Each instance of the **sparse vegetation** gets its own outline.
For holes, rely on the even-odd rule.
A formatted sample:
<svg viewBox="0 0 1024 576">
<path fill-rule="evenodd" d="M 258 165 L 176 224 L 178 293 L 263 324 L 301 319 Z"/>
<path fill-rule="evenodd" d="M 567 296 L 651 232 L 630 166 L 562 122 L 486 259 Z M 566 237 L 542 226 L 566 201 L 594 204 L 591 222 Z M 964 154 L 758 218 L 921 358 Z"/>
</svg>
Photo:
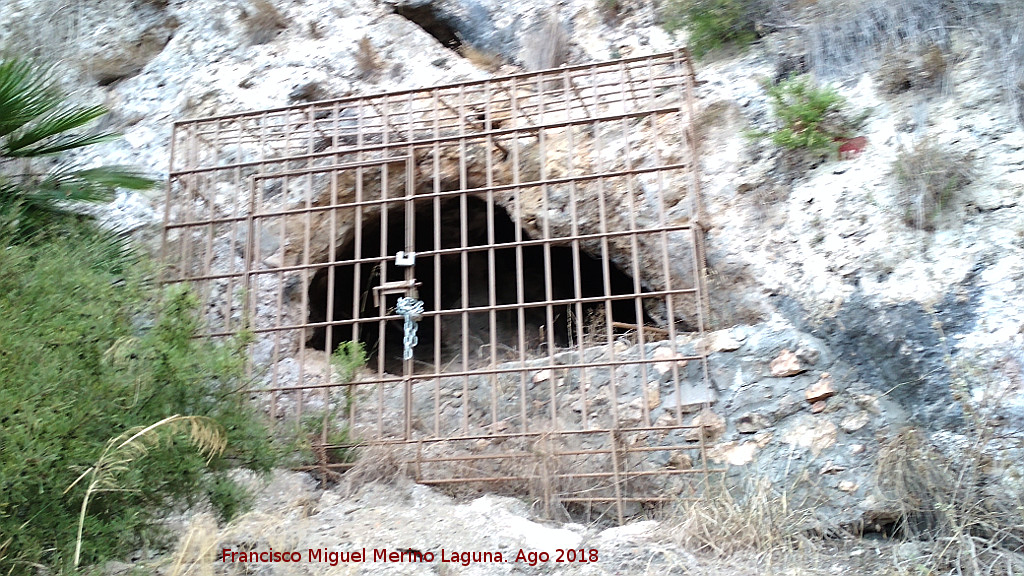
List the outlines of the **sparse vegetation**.
<svg viewBox="0 0 1024 576">
<path fill-rule="evenodd" d="M 501 68 L 504 62 L 503 58 L 498 54 L 481 50 L 469 44 L 463 43 L 459 49 L 460 54 L 477 67 L 490 72 L 496 72 Z"/>
<path fill-rule="evenodd" d="M 235 488 L 227 473 L 232 464 L 267 471 L 277 459 L 261 417 L 236 391 L 242 383 L 245 339 L 218 344 L 196 339 L 200 323 L 197 297 L 181 287 L 166 292 L 156 314 L 151 311 L 160 293 L 148 280 L 154 268 L 125 237 L 102 229 L 76 211 L 75 201 L 99 202 L 112 198 L 117 187 L 148 188 L 152 181 L 125 167 L 76 168 L 48 161 L 48 157 L 114 138 L 115 134 L 91 132 L 85 126 L 105 113 L 104 107 L 70 107 L 54 84 L 32 64 L 20 61 L 0 62 L 0 271 L 0 426 L 0 574 L 20 574 L 59 571 L 128 552 L 157 533 L 151 521 L 169 505 L 207 500 L 225 517 L 240 507 L 245 492 Z M 167 423 L 165 442 L 158 446 L 124 436 L 159 422 Z M 176 430 L 171 422 L 206 422 L 202 429 Z M 214 453 L 199 454 L 190 443 L 197 438 Z M 222 452 L 221 442 L 212 442 L 214 429 L 228 440 Z"/>
<path fill-rule="evenodd" d="M 767 8 L 763 2 L 744 0 L 668 0 L 663 7 L 662 24 L 666 31 L 671 32 L 685 28 L 689 34 L 688 46 L 695 57 L 701 57 L 725 45 L 746 46 L 758 38 L 757 25 L 767 14 Z"/>
<path fill-rule="evenodd" d="M 721 557 L 726 557 L 740 552 L 751 551 L 766 555 L 781 550 L 790 550 L 801 543 L 808 542 L 808 528 L 813 525 L 813 509 L 798 506 L 785 494 L 778 494 L 766 479 L 749 479 L 741 490 L 731 489 L 722 482 L 709 486 L 701 498 L 680 503 L 673 512 L 668 534 L 672 540 L 686 549 Z"/>
<path fill-rule="evenodd" d="M 361 79 L 368 80 L 374 78 L 380 71 L 383 64 L 377 50 L 368 36 L 363 36 L 358 42 L 355 54 L 356 68 Z"/>
<path fill-rule="evenodd" d="M 891 53 L 884 58 L 877 75 L 881 86 L 886 92 L 897 93 L 913 90 L 941 89 L 944 85 L 949 67 L 948 57 L 938 45 L 934 44 L 917 54 L 909 55 L 902 51 Z"/>
<path fill-rule="evenodd" d="M 769 136 L 775 144 L 787 149 L 803 151 L 816 156 L 834 155 L 838 153 L 839 140 L 848 136 L 863 123 L 866 113 L 852 120 L 844 114 L 845 100 L 831 87 L 818 87 L 808 76 L 798 76 L 766 88 L 775 116 L 781 124 L 780 128 L 772 132 L 755 134 L 755 136 Z"/>
<path fill-rule="evenodd" d="M 982 50 L 981 60 L 989 78 L 999 84 L 1011 114 L 1018 123 L 1024 124 L 1024 4 L 1016 0 L 970 0 L 942 3 L 925 0 L 818 0 L 806 19 L 788 5 L 788 20 L 803 19 L 799 28 L 802 46 L 811 67 L 817 74 L 827 77 L 869 69 L 887 51 L 909 52 L 919 45 L 926 48 L 922 71 L 911 71 L 911 78 L 901 78 L 900 67 L 882 82 L 890 87 L 914 87 L 914 76 L 928 84 L 945 75 L 945 71 L 952 67 L 951 50 L 953 32 L 962 31 L 973 37 Z"/>
<path fill-rule="evenodd" d="M 597 11 L 601 16 L 604 23 L 608 25 L 613 25 L 617 24 L 621 17 L 624 6 L 623 0 L 596 0 L 596 5 Z"/>
<path fill-rule="evenodd" d="M 244 11 L 242 17 L 247 38 L 251 44 L 262 44 L 270 42 L 283 30 L 287 28 L 291 21 L 272 3 L 268 0 L 251 0 L 249 10 Z"/>
<path fill-rule="evenodd" d="M 897 188 L 897 207 L 905 223 L 918 229 L 934 230 L 945 212 L 953 206 L 958 193 L 974 179 L 974 157 L 969 154 L 961 154 L 929 141 L 924 141 L 909 149 L 900 150 L 892 166 L 891 173 Z"/>
<path fill-rule="evenodd" d="M 1001 434 L 998 420 L 993 417 L 1004 404 L 1007 387 L 997 366 L 982 368 L 977 361 L 960 358 L 955 362 L 947 352 L 946 358 L 952 374 L 952 396 L 963 409 L 964 416 L 960 429 L 948 437 L 944 449 L 918 429 L 908 428 L 893 435 L 880 447 L 876 476 L 882 496 L 900 512 L 895 529 L 897 533 L 915 544 L 913 554 L 895 557 L 895 573 L 900 576 L 916 576 L 922 574 L 1011 575 L 1024 573 L 1024 497 L 1013 469 L 1020 461 L 1021 444 L 1015 433 Z"/>
</svg>

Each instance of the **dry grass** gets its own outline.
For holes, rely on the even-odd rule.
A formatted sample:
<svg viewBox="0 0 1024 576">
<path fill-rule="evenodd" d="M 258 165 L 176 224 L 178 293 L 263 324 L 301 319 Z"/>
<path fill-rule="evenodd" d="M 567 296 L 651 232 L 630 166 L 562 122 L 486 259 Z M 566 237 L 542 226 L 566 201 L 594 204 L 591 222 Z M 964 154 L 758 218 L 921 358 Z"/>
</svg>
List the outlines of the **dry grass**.
<svg viewBox="0 0 1024 576">
<path fill-rule="evenodd" d="M 355 464 L 342 475 L 340 483 L 344 490 L 346 496 L 356 493 L 359 489 L 368 484 L 373 483 L 393 484 L 410 476 L 405 454 L 398 446 L 378 445 L 364 448 L 359 451 Z"/>
<path fill-rule="evenodd" d="M 936 574 L 955 574 L 968 576 L 1024 574 L 1024 503 L 1019 492 L 987 489 L 992 480 L 985 471 L 993 459 L 987 446 L 991 440 L 986 432 L 976 430 L 954 458 L 942 453 L 927 441 L 922 433 L 914 429 L 906 429 L 884 443 L 880 452 L 877 470 L 878 485 L 884 497 L 901 512 L 896 529 L 904 536 L 919 543 L 916 555 L 895 558 L 896 573 L 901 575 Z"/>
<path fill-rule="evenodd" d="M 463 44 L 459 50 L 460 54 L 477 67 L 492 73 L 497 71 L 503 66 L 504 61 L 500 54 L 493 53 L 478 49 L 468 44 Z"/>
<path fill-rule="evenodd" d="M 382 67 L 383 63 L 377 50 L 368 36 L 364 36 L 358 42 L 355 54 L 356 67 L 360 79 L 369 80 L 375 78 L 379 73 Z"/>
<path fill-rule="evenodd" d="M 1007 576 L 1024 574 L 1024 490 L 1020 478 L 1021 453 L 1024 449 L 1019 430 L 1002 431 L 998 414 L 1020 383 L 1020 359 L 1006 357 L 994 363 L 962 357 L 955 361 L 947 351 L 946 359 L 951 375 L 952 396 L 963 409 L 963 421 L 957 435 L 951 435 L 940 445 L 917 429 L 905 429 L 883 443 L 879 452 L 877 483 L 883 497 L 901 513 L 895 528 L 912 542 L 914 554 L 894 555 L 894 573 L 900 576 L 955 574 L 959 576 Z"/>
<path fill-rule="evenodd" d="M 748 481 L 742 490 L 731 489 L 723 483 L 712 484 L 699 500 L 681 502 L 672 513 L 672 519 L 666 522 L 666 534 L 673 542 L 687 550 L 723 558 L 740 553 L 753 552 L 767 559 L 776 554 L 795 549 L 813 548 L 815 543 L 807 534 L 808 527 L 814 523 L 811 509 L 793 505 L 788 494 L 778 493 L 767 479 L 758 478 Z"/>
<path fill-rule="evenodd" d="M 881 88 L 887 92 L 893 94 L 913 90 L 929 90 L 942 91 L 948 84 L 948 73 L 951 67 L 949 57 L 940 46 L 934 44 L 914 54 L 910 54 L 903 50 L 896 50 L 890 53 L 883 59 L 877 75 Z"/>
<path fill-rule="evenodd" d="M 897 71 L 891 81 L 884 81 L 892 87 L 914 87 L 914 75 L 918 82 L 934 82 L 928 76 L 945 78 L 950 65 L 949 53 L 955 33 L 981 47 L 981 59 L 989 80 L 999 84 L 1012 117 L 1024 126 L 1024 3 L 1017 0 L 952 0 L 945 2 L 926 0 L 820 0 L 809 7 L 798 7 L 799 2 L 778 2 L 790 22 L 795 21 L 811 68 L 821 76 L 832 77 L 868 69 L 885 54 L 904 53 L 916 46 L 926 46 L 922 71 L 911 71 L 906 79 Z M 943 59 L 937 59 L 932 47 L 937 47 Z"/>
<path fill-rule="evenodd" d="M 809 22 L 802 30 L 811 67 L 820 74 L 832 76 L 847 72 L 861 70 L 877 59 L 880 54 L 909 43 L 916 43 L 948 46 L 951 20 L 957 16 L 940 3 L 929 0 L 821 0 L 810 10 L 813 14 Z"/>
<path fill-rule="evenodd" d="M 621 20 L 624 9 L 624 4 L 623 0 L 596 0 L 595 8 L 600 15 L 604 24 L 611 26 L 617 25 Z"/>
<path fill-rule="evenodd" d="M 268 0 L 251 0 L 249 10 L 244 11 L 242 17 L 246 35 L 249 42 L 254 45 L 267 43 L 273 40 L 283 30 L 287 28 L 290 22 L 287 17 L 282 14 L 278 8 Z"/>
<path fill-rule="evenodd" d="M 904 221 L 909 225 L 919 229 L 934 230 L 954 204 L 958 195 L 974 178 L 975 164 L 972 154 L 961 154 L 929 141 L 925 141 L 908 150 L 900 150 L 890 170 L 897 187 L 896 203 Z"/>
</svg>

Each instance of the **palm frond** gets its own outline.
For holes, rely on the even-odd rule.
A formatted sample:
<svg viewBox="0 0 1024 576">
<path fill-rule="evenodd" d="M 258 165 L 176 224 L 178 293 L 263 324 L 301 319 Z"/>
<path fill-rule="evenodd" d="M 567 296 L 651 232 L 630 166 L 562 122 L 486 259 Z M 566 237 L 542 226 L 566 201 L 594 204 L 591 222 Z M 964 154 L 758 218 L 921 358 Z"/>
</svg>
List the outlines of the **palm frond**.
<svg viewBox="0 0 1024 576">
<path fill-rule="evenodd" d="M 46 69 L 24 59 L 0 57 L 0 228 L 15 232 L 18 237 L 25 238 L 55 223 L 84 217 L 75 209 L 74 202 L 107 202 L 113 199 L 117 188 L 140 190 L 152 187 L 157 183 L 136 169 L 123 166 L 84 168 L 62 166 L 46 171 L 32 162 L 33 158 L 57 154 L 119 138 L 118 134 L 92 131 L 84 127 L 109 111 L 103 106 L 72 106 L 65 102 L 66 97 Z"/>
<path fill-rule="evenodd" d="M 81 127 L 109 112 L 105 106 L 93 106 L 91 107 L 79 107 L 54 111 L 47 116 L 25 125 L 23 130 L 10 138 L 0 146 L 0 154 L 10 157 L 29 157 L 49 155 L 73 149 L 87 146 L 118 138 L 120 134 L 110 133 L 88 134 L 66 134 L 66 132 Z"/>
<path fill-rule="evenodd" d="M 158 182 L 137 169 L 129 166 L 113 165 L 93 168 L 75 170 L 69 173 L 79 179 L 100 185 L 137 190 L 143 190 L 153 188 Z"/>
<path fill-rule="evenodd" d="M 5 137 L 15 132 L 41 116 L 45 116 L 63 102 L 64 97 L 49 78 L 47 73 L 29 61 L 20 59 L 0 60 L 0 137 Z"/>
<path fill-rule="evenodd" d="M 139 190 L 153 187 L 157 181 L 147 177 L 137 170 L 123 166 L 109 166 L 85 169 L 76 169 L 65 167 L 59 167 L 53 170 L 37 183 L 27 195 L 27 200 L 41 208 L 46 205 L 53 206 L 55 201 L 90 202 L 110 202 L 114 197 L 116 187 Z"/>
</svg>

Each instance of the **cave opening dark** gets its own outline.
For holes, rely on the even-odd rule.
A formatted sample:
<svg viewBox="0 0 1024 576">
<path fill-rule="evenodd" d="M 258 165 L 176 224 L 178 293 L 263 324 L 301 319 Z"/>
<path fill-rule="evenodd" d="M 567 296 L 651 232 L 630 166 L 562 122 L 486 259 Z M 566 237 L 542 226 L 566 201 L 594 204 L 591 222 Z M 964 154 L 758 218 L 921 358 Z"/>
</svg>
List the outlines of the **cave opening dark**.
<svg viewBox="0 0 1024 576">
<path fill-rule="evenodd" d="M 394 13 L 414 23 L 436 39 L 445 47 L 454 50 L 461 47 L 462 41 L 456 29 L 446 18 L 439 14 L 431 3 L 417 5 L 399 5 L 394 8 Z"/>
<path fill-rule="evenodd" d="M 568 245 L 537 245 L 495 247 L 492 275 L 488 252 L 488 209 L 485 200 L 469 197 L 442 201 L 436 208 L 432 202 L 418 202 L 414 210 L 416 259 L 413 271 L 426 312 L 441 311 L 439 315 L 425 315 L 419 323 L 416 367 L 432 369 L 435 362 L 461 369 L 463 354 L 471 362 L 491 358 L 491 334 L 494 330 L 495 357 L 502 361 L 518 358 L 521 345 L 528 357 L 547 352 L 548 344 L 563 349 L 577 342 L 581 322 L 607 322 L 603 301 L 582 303 L 583 318 L 578 318 L 575 304 L 553 304 L 550 317 L 546 305 L 548 280 L 551 285 L 550 300 L 575 300 L 577 291 L 573 249 Z M 333 298 L 333 321 L 356 321 L 332 326 L 330 344 L 335 349 L 340 343 L 358 338 L 364 344 L 372 367 L 378 367 L 379 352 L 384 351 L 383 368 L 392 373 L 402 372 L 403 331 L 401 320 L 385 322 L 381 347 L 380 308 L 374 304 L 373 289 L 384 281 L 404 280 L 406 268 L 397 266 L 393 258 L 386 265 L 386 277 L 382 279 L 380 262 L 372 259 L 390 256 L 405 248 L 404 207 L 398 206 L 387 211 L 388 233 L 381 235 L 381 216 L 378 212 L 363 219 L 359 255 L 354 240 L 339 248 L 333 268 L 333 295 L 329 294 L 329 267 L 316 272 L 308 288 L 310 323 L 327 321 L 328 298 Z M 602 260 L 579 250 L 579 294 L 584 298 L 609 297 L 612 321 L 629 325 L 650 322 L 640 297 L 642 286 L 609 261 L 607 285 Z M 495 204 L 492 221 L 494 244 L 516 243 L 516 227 L 506 211 Z M 327 349 L 327 328 L 316 328 L 306 344 L 317 349 Z M 496 306 L 514 304 L 514 308 L 494 310 L 493 329 L 490 309 L 463 313 L 458 309 L 492 307 L 491 292 Z M 386 296 L 385 314 L 392 314 L 398 295 Z M 521 250 L 522 283 L 519 279 L 517 250 Z M 521 231 L 521 241 L 532 240 L 526 231 Z M 443 255 L 433 256 L 438 241 Z M 382 253 L 382 237 L 386 239 L 386 254 Z M 603 341 L 604 331 L 596 336 Z"/>
</svg>

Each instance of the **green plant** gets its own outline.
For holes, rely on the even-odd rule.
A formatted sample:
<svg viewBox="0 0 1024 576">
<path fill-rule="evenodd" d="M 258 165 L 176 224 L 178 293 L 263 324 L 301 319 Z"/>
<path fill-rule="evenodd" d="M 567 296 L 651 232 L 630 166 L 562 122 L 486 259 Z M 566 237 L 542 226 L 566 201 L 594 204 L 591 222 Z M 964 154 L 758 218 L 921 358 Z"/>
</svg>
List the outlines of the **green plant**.
<svg viewBox="0 0 1024 576">
<path fill-rule="evenodd" d="M 354 377 L 359 369 L 366 364 L 367 358 L 365 347 L 361 341 L 345 341 L 340 343 L 331 356 L 331 364 L 338 372 L 339 378 L 345 382 L 350 382 Z"/>
<path fill-rule="evenodd" d="M 895 181 L 897 190 L 896 200 L 897 206 L 905 223 L 919 229 L 934 230 L 942 216 L 954 203 L 957 194 L 973 180 L 975 173 L 974 155 L 958 153 L 926 140 L 910 149 L 901 149 L 892 165 L 891 174 Z"/>
<path fill-rule="evenodd" d="M 850 136 L 852 132 L 863 124 L 868 111 L 851 120 L 844 113 L 845 99 L 830 87 L 818 87 L 807 76 L 798 76 L 781 82 L 776 85 L 766 87 L 774 115 L 781 124 L 779 129 L 766 133 L 753 133 L 755 137 L 768 136 L 777 145 L 790 150 L 803 150 L 815 155 L 833 155 L 837 153 L 840 139 Z"/>
<path fill-rule="evenodd" d="M 0 59 L 0 227 L 28 236 L 51 221 L 82 216 L 74 210 L 74 202 L 105 202 L 113 199 L 116 188 L 143 189 L 151 187 L 156 183 L 130 167 L 116 166 L 85 168 L 51 162 L 47 170 L 41 165 L 48 157 L 115 139 L 120 135 L 108 132 L 78 131 L 108 112 L 104 106 L 84 107 L 69 105 L 64 94 L 46 70 L 26 60 Z"/>
<path fill-rule="evenodd" d="M 757 23 L 768 13 L 762 2 L 745 0 L 667 0 L 662 15 L 662 26 L 666 31 L 671 32 L 684 28 L 689 32 L 689 47 L 694 56 L 700 57 L 727 44 L 745 46 L 757 39 Z"/>
<path fill-rule="evenodd" d="M 88 485 L 80 482 L 64 494 L 80 474 L 100 461 L 110 438 L 176 414 L 213 419 L 228 438 L 224 453 L 211 459 L 197 452 L 187 437 L 175 435 L 116 472 L 118 491 L 92 491 L 82 526 L 81 564 L 89 564 L 135 550 L 143 539 L 160 535 L 152 520 L 173 503 L 209 500 L 225 518 L 244 504 L 241 491 L 225 489 L 232 482 L 227 472 L 236 465 L 265 472 L 275 464 L 278 453 L 263 418 L 238 391 L 244 383 L 244 340 L 212 342 L 196 338 L 200 324 L 197 296 L 182 287 L 169 288 L 154 314 L 156 288 L 146 280 L 153 267 L 137 254 L 124 253 L 120 242 L 86 222 L 69 221 L 62 229 L 52 226 L 29 242 L 12 243 L 10 235 L 0 232 L 0 392 L 0 549 L 0 573 L 35 573 L 37 564 L 57 570 L 73 565 L 76 533 Z"/>
</svg>

